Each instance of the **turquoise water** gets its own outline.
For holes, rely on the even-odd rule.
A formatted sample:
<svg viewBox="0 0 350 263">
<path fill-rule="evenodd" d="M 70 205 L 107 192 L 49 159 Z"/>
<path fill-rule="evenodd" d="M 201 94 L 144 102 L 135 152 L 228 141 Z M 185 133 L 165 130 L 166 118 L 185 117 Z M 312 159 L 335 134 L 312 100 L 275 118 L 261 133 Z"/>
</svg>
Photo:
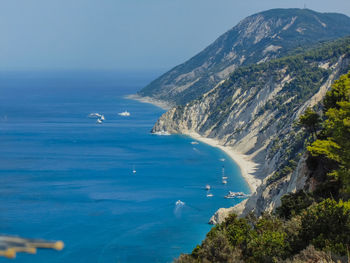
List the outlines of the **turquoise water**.
<svg viewBox="0 0 350 263">
<path fill-rule="evenodd" d="M 207 224 L 210 217 L 218 208 L 232 206 L 239 200 L 223 199 L 228 190 L 248 192 L 248 186 L 240 176 L 238 167 L 221 151 L 204 144 L 192 145 L 192 139 L 184 136 L 157 136 L 149 133 L 157 118 L 165 111 L 154 106 L 124 99 L 124 95 L 136 92 L 151 80 L 155 74 L 119 74 L 91 72 L 7 73 L 0 76 L 0 233 L 57 240 L 63 240 L 66 246 L 62 252 L 40 250 L 36 255 L 18 254 L 15 262 L 170 262 L 181 253 L 188 252 L 205 237 L 211 226 Z M 90 112 L 99 112 L 105 115 L 106 121 L 100 126 L 94 120 L 87 117 Z M 221 185 L 221 168 L 222 164 L 229 179 L 227 185 Z M 206 198 L 205 184 L 211 184 L 214 197 Z M 121 117 L 117 113 L 126 110 L 131 113 L 131 117 Z M 182 208 L 174 205 L 178 199 L 186 203 Z M 137 172 L 132 174 L 133 166 Z M 8 262 L 4 258 L 0 262 Z M 225 163 L 219 160 L 225 158 Z"/>
</svg>

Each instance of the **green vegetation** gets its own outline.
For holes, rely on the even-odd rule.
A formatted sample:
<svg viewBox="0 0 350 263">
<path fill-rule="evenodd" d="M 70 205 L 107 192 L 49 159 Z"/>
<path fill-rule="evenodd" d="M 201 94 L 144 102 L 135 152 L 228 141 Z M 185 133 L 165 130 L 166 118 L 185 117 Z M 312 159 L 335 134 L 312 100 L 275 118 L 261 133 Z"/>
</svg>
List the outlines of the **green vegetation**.
<svg viewBox="0 0 350 263">
<path fill-rule="evenodd" d="M 330 175 L 340 182 L 341 186 L 340 193 L 343 197 L 348 198 L 350 197 L 350 71 L 348 74 L 341 77 L 333 86 L 332 90 L 326 94 L 325 101 L 326 119 L 324 123 L 324 129 L 322 133 L 322 137 L 314 142 L 311 146 L 308 147 L 308 151 L 314 156 L 322 156 L 334 161 L 338 164 L 338 169 L 335 169 Z"/>
<path fill-rule="evenodd" d="M 316 138 L 317 134 L 317 131 L 320 125 L 321 121 L 320 116 L 314 111 L 310 108 L 307 108 L 305 112 L 301 117 L 300 115 L 300 121 L 299 119 L 300 125 L 301 125 L 312 133 L 315 138 Z"/>
<path fill-rule="evenodd" d="M 220 37 L 213 43 L 201 52 L 184 63 L 175 67 L 155 80 L 138 93 L 142 96 L 148 96 L 172 102 L 178 105 L 184 105 L 194 99 L 198 98 L 215 87 L 219 82 L 227 77 L 223 72 L 232 72 L 234 67 L 253 65 L 261 61 L 268 61 L 288 55 L 304 53 L 306 49 L 310 48 L 321 41 L 329 41 L 350 35 L 350 18 L 344 15 L 332 13 L 320 13 L 307 9 L 273 9 L 248 17 Z M 265 37 L 259 41 L 256 41 L 256 35 L 265 32 Z M 244 33 L 248 27 L 253 31 L 248 34 Z M 270 47 L 276 47 L 276 50 L 268 52 Z M 319 21 L 326 24 L 325 28 Z"/>
<path fill-rule="evenodd" d="M 345 255 L 349 252 L 347 250 L 350 244 L 350 202 L 336 201 L 327 197 L 327 199 L 306 209 L 302 214 L 300 236 L 300 241 L 304 246 L 311 244 L 315 246 L 315 248 L 332 252 L 339 255 Z"/>
<path fill-rule="evenodd" d="M 236 214 L 230 215 L 224 222 L 212 228 L 201 245 L 196 247 L 190 255 L 182 255 L 175 261 L 179 263 L 194 262 L 334 262 L 338 260 L 345 263 L 349 258 L 350 236 L 350 96 L 350 72 L 338 80 L 327 94 L 324 101 L 325 107 L 325 118 L 321 123 L 317 114 L 309 108 L 300 119 L 300 123 L 310 130 L 318 138 L 307 148 L 311 155 L 308 161 L 309 169 L 313 171 L 313 176 L 317 186 L 315 191 L 311 192 L 301 191 L 283 196 L 281 206 L 277 208 L 274 214 L 264 214 L 257 218 L 252 214 L 240 219 Z M 324 127 L 320 132 L 316 132 L 319 124 Z M 319 174 L 326 174 L 325 178 Z"/>
<path fill-rule="evenodd" d="M 290 76 L 296 76 L 293 81 L 285 85 L 280 95 L 278 95 L 276 100 L 266 103 L 264 107 L 260 110 L 259 114 L 263 114 L 267 111 L 277 111 L 281 119 L 279 123 L 279 129 L 283 129 L 283 125 L 300 106 L 315 93 L 319 86 L 323 84 L 321 80 L 325 81 L 329 73 L 327 70 L 322 71 L 319 67 L 312 70 L 313 66 L 326 61 L 330 63 L 335 63 L 341 54 L 350 54 L 350 43 L 348 37 L 343 39 L 321 44 L 317 48 L 285 58 L 269 62 L 268 64 L 274 64 L 283 65 L 289 72 Z M 294 171 L 301 154 L 307 146 L 315 140 L 317 131 L 322 127 L 319 115 L 312 109 L 307 109 L 297 125 L 294 125 L 293 130 L 288 134 L 274 140 L 271 149 L 268 154 L 271 159 L 279 150 L 282 155 L 280 159 L 279 166 L 274 174 L 267 181 L 268 185 L 278 181 L 290 174 Z M 280 149 L 286 149 L 281 152 Z M 285 66 L 286 61 L 288 66 Z M 338 93 L 334 90 L 333 93 Z M 331 103 L 330 98 L 328 103 Z M 300 130 L 300 127 L 305 128 Z"/>
<path fill-rule="evenodd" d="M 276 212 L 276 213 L 280 218 L 289 219 L 297 215 L 300 215 L 301 212 L 315 202 L 313 195 L 302 190 L 301 190 L 296 193 L 284 195 L 281 200 L 282 202 L 281 206 L 277 207 Z"/>
<path fill-rule="evenodd" d="M 263 86 L 272 81 L 277 82 L 281 82 L 285 76 L 289 75 L 290 81 L 285 84 L 277 96 L 272 100 L 267 102 L 258 114 L 262 114 L 267 111 L 275 111 L 279 114 L 275 117 L 281 117 L 286 120 L 293 113 L 293 109 L 298 108 L 313 95 L 329 76 L 329 71 L 317 65 L 322 62 L 330 62 L 338 59 L 341 54 L 350 54 L 350 38 L 345 38 L 340 40 L 324 44 L 316 48 L 303 53 L 274 60 L 270 62 L 258 65 L 253 65 L 246 67 L 239 67 L 220 88 L 220 95 L 223 95 L 224 101 L 219 104 L 218 111 L 222 112 L 227 111 L 232 103 L 232 97 L 235 90 L 239 87 L 242 89 L 242 93 L 248 89 L 251 93 L 250 97 L 253 98 Z"/>
</svg>

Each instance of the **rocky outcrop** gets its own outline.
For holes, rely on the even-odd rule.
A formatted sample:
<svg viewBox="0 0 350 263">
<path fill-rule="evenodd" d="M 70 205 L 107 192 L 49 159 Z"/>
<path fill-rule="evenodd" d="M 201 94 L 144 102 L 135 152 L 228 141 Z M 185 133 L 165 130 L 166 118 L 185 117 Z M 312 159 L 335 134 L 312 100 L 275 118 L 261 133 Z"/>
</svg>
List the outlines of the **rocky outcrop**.
<svg viewBox="0 0 350 263">
<path fill-rule="evenodd" d="M 292 50 L 299 47 L 305 48 L 319 42 L 339 38 L 350 34 L 350 18 L 342 14 L 320 13 L 305 9 L 274 9 L 247 17 L 230 30 L 218 38 L 214 43 L 186 62 L 172 69 L 151 83 L 139 92 L 139 95 L 144 97 L 148 96 L 158 100 L 166 101 L 173 104 L 183 105 L 199 97 L 213 88 L 221 81 L 225 79 L 239 67 L 254 64 L 259 64 L 285 55 Z"/>
<path fill-rule="evenodd" d="M 309 106 L 313 106 L 319 103 L 336 78 L 350 69 L 349 49 L 343 47 L 350 45 L 350 39 L 345 39 L 325 45 L 307 53 L 239 69 L 224 81 L 198 99 L 184 105 L 172 108 L 159 119 L 153 128 L 153 132 L 165 131 L 171 133 L 197 133 L 204 137 L 215 138 L 223 145 L 230 146 L 236 151 L 244 154 L 260 166 L 254 171 L 254 176 L 263 182 L 247 201 L 236 208 L 224 209 L 219 210 L 211 221 L 215 223 L 222 221 L 228 213 L 234 211 L 246 214 L 251 211 L 259 214 L 264 211 L 271 211 L 280 204 L 280 197 L 288 192 L 295 191 L 303 187 L 307 179 L 307 169 L 305 165 L 305 157 L 300 159 L 306 135 L 301 128 L 295 125 L 300 115 Z"/>
<path fill-rule="evenodd" d="M 272 212 L 276 207 L 280 206 L 281 202 L 281 197 L 286 194 L 292 192 L 294 193 L 301 189 L 307 190 L 307 182 L 310 178 L 311 173 L 308 167 L 306 161 L 309 156 L 305 153 L 301 159 L 300 159 L 297 167 L 293 173 L 287 176 L 280 179 L 272 184 L 269 184 L 265 178 L 264 182 L 258 188 L 254 194 L 248 199 L 233 207 L 227 208 L 221 208 L 210 218 L 209 223 L 212 224 L 217 224 L 222 222 L 232 213 L 243 215 L 247 215 L 249 212 L 254 211 L 258 214 L 261 214 L 263 212 Z"/>
</svg>

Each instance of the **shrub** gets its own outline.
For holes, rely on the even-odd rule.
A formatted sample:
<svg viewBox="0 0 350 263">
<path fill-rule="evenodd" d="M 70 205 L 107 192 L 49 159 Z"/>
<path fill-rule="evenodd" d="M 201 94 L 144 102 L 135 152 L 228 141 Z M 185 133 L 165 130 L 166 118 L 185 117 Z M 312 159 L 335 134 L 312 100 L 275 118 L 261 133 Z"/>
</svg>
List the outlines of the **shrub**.
<svg viewBox="0 0 350 263">
<path fill-rule="evenodd" d="M 311 194 L 305 192 L 305 191 L 302 190 L 298 191 L 299 192 L 284 195 L 281 199 L 282 204 L 281 205 L 281 206 L 276 209 L 276 214 L 281 217 L 286 219 L 290 219 L 292 216 L 300 214 L 300 212 L 308 207 L 312 204 L 314 200 Z"/>
<path fill-rule="evenodd" d="M 289 256 L 290 251 L 290 247 L 287 238 L 287 234 L 284 230 L 282 221 L 276 217 L 269 215 L 263 215 L 257 222 L 253 231 L 250 232 L 249 236 L 249 240 L 247 246 L 247 262 L 279 262 L 280 260 Z"/>
<path fill-rule="evenodd" d="M 347 254 L 347 249 L 350 245 L 350 202 L 336 201 L 328 198 L 320 203 L 312 206 L 303 213 L 302 218 L 302 227 L 300 237 L 301 241 L 304 243 L 305 247 L 309 244 L 313 244 L 316 248 L 332 252 L 336 254 L 343 255 Z"/>
<path fill-rule="evenodd" d="M 284 261 L 286 263 L 293 263 L 314 262 L 331 263 L 335 263 L 332 259 L 330 254 L 325 252 L 316 250 L 313 245 L 309 246 L 291 259 Z"/>
</svg>

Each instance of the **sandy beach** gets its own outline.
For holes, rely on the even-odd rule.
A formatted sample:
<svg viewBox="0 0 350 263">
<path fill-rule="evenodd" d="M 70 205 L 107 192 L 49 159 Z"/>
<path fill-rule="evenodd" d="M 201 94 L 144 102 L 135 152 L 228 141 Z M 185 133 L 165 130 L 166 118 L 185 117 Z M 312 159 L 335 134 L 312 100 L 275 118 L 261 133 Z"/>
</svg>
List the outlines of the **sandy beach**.
<svg viewBox="0 0 350 263">
<path fill-rule="evenodd" d="M 256 171 L 258 164 L 254 163 L 248 156 L 237 152 L 230 147 L 221 145 L 217 140 L 203 137 L 197 133 L 192 132 L 190 133 L 185 133 L 185 135 L 187 135 L 193 138 L 194 139 L 209 145 L 213 147 L 216 147 L 220 149 L 230 156 L 230 158 L 234 160 L 240 168 L 241 172 L 241 174 L 244 178 L 250 187 L 251 193 L 255 192 L 258 187 L 261 183 L 261 180 L 257 178 L 254 176 L 254 172 Z"/>
<path fill-rule="evenodd" d="M 241 174 L 248 184 L 250 189 L 251 193 L 255 192 L 258 187 L 261 183 L 261 180 L 255 177 L 254 174 L 257 168 L 258 164 L 254 163 L 248 156 L 240 153 L 234 150 L 230 147 L 221 145 L 218 140 L 204 137 L 194 132 L 182 133 L 191 137 L 201 142 L 220 149 L 226 153 L 240 168 Z M 127 100 L 128 99 L 136 100 L 143 103 L 149 103 L 159 107 L 165 110 L 171 109 L 169 108 L 173 107 L 166 102 L 154 99 L 150 97 L 142 97 L 136 94 L 126 96 Z"/>
<path fill-rule="evenodd" d="M 239 167 L 241 172 L 241 176 L 245 179 L 250 189 L 252 195 L 260 185 L 263 182 L 254 175 L 259 165 L 251 160 L 250 156 L 245 155 L 236 151 L 231 147 L 222 145 L 218 140 L 210 138 L 206 138 L 202 136 L 195 132 L 183 132 L 182 134 L 189 136 L 195 140 L 209 145 L 218 148 L 226 153 Z M 209 219 L 209 224 L 217 224 L 223 222 L 228 215 L 232 213 L 241 214 L 243 211 L 246 203 L 248 199 L 241 201 L 237 206 L 226 208 L 221 208 Z M 170 108 L 168 104 L 162 101 L 158 101 L 148 97 L 144 98 L 137 95 L 130 95 L 125 98 L 136 100 L 145 103 L 149 103 L 162 108 L 162 109 L 167 110 Z"/>
<path fill-rule="evenodd" d="M 155 99 L 150 97 L 142 97 L 136 94 L 132 94 L 130 95 L 125 96 L 125 98 L 138 101 L 144 103 L 148 103 L 156 106 L 161 108 L 165 110 L 168 110 L 173 106 L 167 102 L 160 100 Z"/>
</svg>

